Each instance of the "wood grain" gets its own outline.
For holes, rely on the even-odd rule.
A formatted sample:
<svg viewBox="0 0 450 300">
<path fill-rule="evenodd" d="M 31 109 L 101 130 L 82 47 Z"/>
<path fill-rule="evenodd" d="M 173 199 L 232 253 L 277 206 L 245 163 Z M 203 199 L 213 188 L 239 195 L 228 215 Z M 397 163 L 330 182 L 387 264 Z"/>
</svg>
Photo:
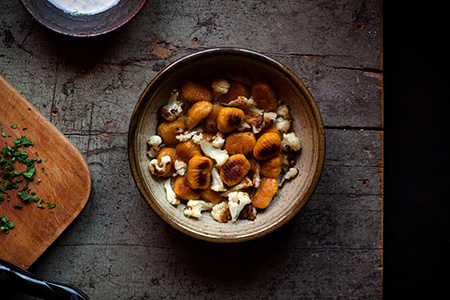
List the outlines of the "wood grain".
<svg viewBox="0 0 450 300">
<path fill-rule="evenodd" d="M 1 136 L 1 147 L 14 146 L 14 139 L 25 136 L 35 143 L 30 147 L 21 147 L 20 150 L 28 152 L 29 158 L 41 158 L 43 163 L 35 163 L 36 169 L 35 180 L 29 184 L 31 191 L 35 191 L 40 198 L 45 200 L 45 209 L 38 209 L 39 202 L 30 201 L 27 205 L 19 198 L 17 193 L 23 186 L 21 182 L 18 189 L 6 190 L 11 200 L 7 201 L 4 193 L 5 200 L 0 205 L 0 216 L 6 215 L 16 226 L 7 234 L 0 232 L 0 257 L 27 268 L 49 247 L 83 209 L 89 197 L 91 186 L 90 171 L 80 152 L 69 141 L 64 135 L 60 132 L 11 86 L 0 76 L 0 122 L 5 132 L 5 137 Z M 47 202 L 57 205 L 52 209 L 47 208 Z M 22 204 L 22 209 L 13 208 L 13 204 Z M 16 161 L 16 169 L 22 166 Z M 42 179 L 40 183 L 36 183 L 38 179 Z M 11 128 L 15 124 L 18 128 Z"/>
<path fill-rule="evenodd" d="M 0 26 L 0 73 L 83 153 L 92 171 L 92 195 L 83 211 L 29 270 L 45 279 L 70 283 L 84 291 L 93 299 L 234 299 L 382 299 L 383 275 L 383 231 L 383 150 L 384 129 L 383 120 L 382 7 L 380 0 L 306 1 L 263 0 L 233 1 L 178 1 L 154 0 L 131 22 L 112 34 L 97 39 L 70 39 L 54 34 L 31 19 L 19 1 L 0 0 L 1 21 Z M 197 240 L 179 232 L 158 217 L 140 194 L 131 174 L 127 149 L 128 131 L 133 108 L 147 85 L 165 66 L 194 51 L 217 46 L 243 47 L 264 53 L 283 63 L 303 81 L 317 103 L 325 124 L 326 146 L 325 163 L 320 181 L 311 199 L 293 219 L 271 234 L 248 242 L 235 244 L 216 244 Z M 32 300 L 36 297 L 15 296 L 3 299 Z M 251 259 L 244 253 L 255 253 Z"/>
</svg>

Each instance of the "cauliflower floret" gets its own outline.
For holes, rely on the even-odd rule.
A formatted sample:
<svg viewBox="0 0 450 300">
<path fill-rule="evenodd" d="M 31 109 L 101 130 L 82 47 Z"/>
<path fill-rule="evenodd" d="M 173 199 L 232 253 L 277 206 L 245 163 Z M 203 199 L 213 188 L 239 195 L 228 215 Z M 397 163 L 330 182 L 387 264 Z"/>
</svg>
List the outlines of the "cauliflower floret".
<svg viewBox="0 0 450 300">
<path fill-rule="evenodd" d="M 151 147 L 158 147 L 162 142 L 162 138 L 158 135 L 154 135 L 152 136 L 151 136 L 147 142 L 148 146 Z"/>
<path fill-rule="evenodd" d="M 256 162 L 253 172 L 252 184 L 254 188 L 258 188 L 260 184 L 261 180 L 260 175 L 260 163 L 258 162 Z"/>
<path fill-rule="evenodd" d="M 241 132 L 247 131 L 251 129 L 251 125 L 245 122 L 243 122 L 237 129 L 236 127 L 236 131 Z"/>
<path fill-rule="evenodd" d="M 161 112 L 162 116 L 168 121 L 172 121 L 174 120 L 182 113 L 184 105 L 185 104 L 177 100 L 179 94 L 177 90 L 173 90 L 171 93 L 170 97 L 167 104 L 162 107 Z"/>
<path fill-rule="evenodd" d="M 196 132 L 192 137 L 193 142 L 197 144 L 199 144 L 203 139 L 203 133 L 199 132 Z"/>
<path fill-rule="evenodd" d="M 165 181 L 164 185 L 166 192 L 166 198 L 169 203 L 173 205 L 177 205 L 180 204 L 180 201 L 176 195 L 173 189 L 172 190 L 171 182 L 170 178 Z"/>
<path fill-rule="evenodd" d="M 227 202 L 223 202 L 216 204 L 212 209 L 211 214 L 214 220 L 215 220 L 221 223 L 226 223 L 231 218 L 230 213 L 230 212 L 226 203 Z"/>
<path fill-rule="evenodd" d="M 265 119 L 264 115 L 266 114 L 260 114 L 246 119 L 243 124 L 247 124 L 251 126 L 252 127 L 252 131 L 254 134 L 258 134 L 266 124 L 265 123 Z"/>
<path fill-rule="evenodd" d="M 279 182 L 279 188 L 280 186 L 281 188 L 285 181 L 294 178 L 298 173 L 298 169 L 292 167 L 278 180 Z"/>
<path fill-rule="evenodd" d="M 199 144 L 204 154 L 208 157 L 212 159 L 216 162 L 216 167 L 220 167 L 228 160 L 229 156 L 226 150 L 223 150 L 215 148 L 211 143 L 206 140 L 201 140 Z"/>
<path fill-rule="evenodd" d="M 245 112 L 246 115 L 253 116 L 264 114 L 264 110 L 258 108 L 256 104 L 256 101 L 252 98 L 254 97 L 250 97 L 249 100 L 249 101 L 253 101 L 255 104 L 256 105 L 246 106 L 241 107 Z"/>
<path fill-rule="evenodd" d="M 187 173 L 188 166 L 185 162 L 180 159 L 176 159 L 174 165 L 176 172 L 174 175 L 174 176 L 178 175 L 182 176 Z"/>
<path fill-rule="evenodd" d="M 235 222 L 239 216 L 240 212 L 241 212 L 245 205 L 251 203 L 251 200 L 248 194 L 249 193 L 239 191 L 237 192 L 233 192 L 228 195 L 228 206 L 230 211 L 231 217 L 231 222 Z"/>
<path fill-rule="evenodd" d="M 219 173 L 215 167 L 214 167 L 211 172 L 212 178 L 211 189 L 214 191 L 218 192 L 222 192 L 227 190 L 224 185 L 223 182 L 220 177 Z"/>
<path fill-rule="evenodd" d="M 176 136 L 176 139 L 180 142 L 184 142 L 192 138 L 193 132 L 189 131 L 184 131 L 180 133 L 179 132 Z"/>
<path fill-rule="evenodd" d="M 187 141 L 187 140 L 191 139 L 195 142 L 193 143 L 199 144 L 200 142 L 203 138 L 203 130 L 200 128 L 195 128 L 197 129 L 193 129 L 190 131 L 184 131 L 176 135 L 176 139 L 181 142 Z"/>
<path fill-rule="evenodd" d="M 295 177 L 298 173 L 298 169 L 291 167 L 286 173 L 284 176 L 284 179 L 287 180 L 288 180 Z"/>
<path fill-rule="evenodd" d="M 252 181 L 249 177 L 245 177 L 240 183 L 234 186 L 227 191 L 221 194 L 222 197 L 228 197 L 230 193 L 242 190 L 243 189 L 253 186 L 253 182 Z"/>
<path fill-rule="evenodd" d="M 235 107 L 256 107 L 257 103 L 256 102 L 252 97 L 248 98 L 244 96 L 237 96 L 239 97 L 223 105 L 225 105 Z"/>
<path fill-rule="evenodd" d="M 215 136 L 212 138 L 211 143 L 213 147 L 218 148 L 222 148 L 225 142 L 224 135 L 222 132 L 217 132 Z"/>
<path fill-rule="evenodd" d="M 273 124 L 276 120 L 277 118 L 277 114 L 274 112 L 265 112 L 264 115 L 264 122 L 266 126 Z"/>
<path fill-rule="evenodd" d="M 278 107 L 276 110 L 277 115 L 285 119 L 291 119 L 290 112 L 290 111 L 287 105 L 284 104 L 279 106 Z"/>
<path fill-rule="evenodd" d="M 282 146 L 282 147 L 284 151 L 288 151 L 292 150 L 294 151 L 298 151 L 301 149 L 301 145 L 300 141 L 293 131 L 292 133 L 284 134 L 283 133 Z"/>
<path fill-rule="evenodd" d="M 206 202 L 202 200 L 189 200 L 186 207 L 183 212 L 184 216 L 199 219 L 201 216 L 201 212 L 203 211 L 210 210 L 213 208 L 214 204 L 209 202 Z"/>
<path fill-rule="evenodd" d="M 155 158 L 157 155 L 159 146 L 162 142 L 162 138 L 158 135 L 152 135 L 147 142 L 147 144 L 149 147 L 147 154 L 149 157 L 150 158 Z"/>
<path fill-rule="evenodd" d="M 218 78 L 214 79 L 211 86 L 213 90 L 214 98 L 215 99 L 217 99 L 220 95 L 225 94 L 227 93 L 231 85 L 230 84 L 226 79 L 221 78 Z"/>
<path fill-rule="evenodd" d="M 282 117 L 277 117 L 275 120 L 275 127 L 281 132 L 286 132 L 290 129 L 291 123 L 289 119 L 286 119 Z"/>
<path fill-rule="evenodd" d="M 149 167 L 150 171 L 153 175 L 160 176 L 164 174 L 167 174 L 168 170 L 167 169 L 171 167 L 171 160 L 170 156 L 162 156 L 160 162 L 158 162 L 158 159 L 152 159 L 150 162 Z"/>
</svg>

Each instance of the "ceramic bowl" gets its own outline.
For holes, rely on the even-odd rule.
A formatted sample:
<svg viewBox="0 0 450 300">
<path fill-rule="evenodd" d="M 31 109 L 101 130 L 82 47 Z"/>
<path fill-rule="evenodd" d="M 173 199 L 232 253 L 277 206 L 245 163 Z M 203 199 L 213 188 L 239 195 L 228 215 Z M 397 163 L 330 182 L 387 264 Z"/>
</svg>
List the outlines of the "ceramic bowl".
<svg viewBox="0 0 450 300">
<path fill-rule="evenodd" d="M 156 76 L 141 95 L 132 115 L 129 130 L 128 150 L 132 173 L 139 189 L 151 208 L 166 222 L 178 230 L 196 238 L 213 242 L 228 243 L 250 240 L 264 235 L 278 228 L 296 215 L 309 199 L 319 180 L 324 160 L 325 141 L 323 124 L 320 113 L 310 93 L 300 79 L 283 65 L 270 57 L 250 50 L 231 48 L 215 48 L 192 53 L 171 64 Z M 146 154 L 148 150 L 146 142 L 151 135 L 156 134 L 158 119 L 157 113 L 159 108 L 166 103 L 172 89 L 179 88 L 186 79 L 198 79 L 227 73 L 245 73 L 253 79 L 264 79 L 273 85 L 280 98 L 290 107 L 293 120 L 292 125 L 302 144 L 302 149 L 297 158 L 296 166 L 299 170 L 298 176 L 284 184 L 266 209 L 259 212 L 254 221 L 238 220 L 234 223 L 221 223 L 214 221 L 210 214 L 204 212 L 199 220 L 188 218 L 183 215 L 184 203 L 175 207 L 167 202 L 163 185 L 164 181 L 152 176 L 149 170 L 149 159 Z"/>
<path fill-rule="evenodd" d="M 147 4 L 148 0 L 121 0 L 114 6 L 103 12 L 95 14 L 88 14 L 68 13 L 52 4 L 47 0 L 20 0 L 25 8 L 37 22 L 51 30 L 64 35 L 78 37 L 92 37 L 108 33 L 121 27 L 135 17 Z"/>
</svg>

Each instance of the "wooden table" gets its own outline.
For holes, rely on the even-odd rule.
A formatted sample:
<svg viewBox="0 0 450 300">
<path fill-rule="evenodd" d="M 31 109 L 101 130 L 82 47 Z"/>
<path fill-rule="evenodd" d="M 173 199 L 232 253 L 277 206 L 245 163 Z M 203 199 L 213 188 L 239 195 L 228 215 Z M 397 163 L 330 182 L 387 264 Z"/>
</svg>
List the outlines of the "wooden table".
<svg viewBox="0 0 450 300">
<path fill-rule="evenodd" d="M 382 235 L 383 207 L 383 89 L 381 1 L 163 1 L 151 0 L 141 14 L 129 24 L 112 34 L 93 39 L 73 39 L 53 33 L 33 21 L 18 1 L 0 0 L 0 74 L 71 140 L 86 158 L 92 173 L 93 190 L 86 207 L 70 226 L 29 270 L 45 279 L 74 284 L 94 299 L 379 299 L 382 295 L 383 251 Z M 154 76 L 171 62 L 195 50 L 220 46 L 245 47 L 264 53 L 282 62 L 303 80 L 315 99 L 322 114 L 326 130 L 326 159 L 323 174 L 313 197 L 294 219 L 278 230 L 260 239 L 240 244 L 226 245 L 206 243 L 181 234 L 165 223 L 151 210 L 140 194 L 131 175 L 127 153 L 127 132 L 132 111 L 139 96 Z M 15 299 L 32 299 L 23 295 Z"/>
</svg>

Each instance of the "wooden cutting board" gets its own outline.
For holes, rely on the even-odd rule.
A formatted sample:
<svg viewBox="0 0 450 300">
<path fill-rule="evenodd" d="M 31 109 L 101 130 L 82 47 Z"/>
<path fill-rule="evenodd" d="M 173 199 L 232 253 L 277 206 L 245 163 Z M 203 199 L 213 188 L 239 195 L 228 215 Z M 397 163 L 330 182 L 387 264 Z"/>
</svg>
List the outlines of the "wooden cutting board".
<svg viewBox="0 0 450 300">
<path fill-rule="evenodd" d="M 0 134 L 0 150 L 8 145 L 15 146 L 14 139 L 24 136 L 35 144 L 28 147 L 23 146 L 18 149 L 28 153 L 29 159 L 40 158 L 42 163 L 35 162 L 36 172 L 30 185 L 28 193 L 35 192 L 40 200 L 36 202 L 32 200 L 26 205 L 17 193 L 22 190 L 25 181 L 18 183 L 18 189 L 6 190 L 7 194 L 3 193 L 4 200 L 0 205 L 0 216 L 5 215 L 15 224 L 15 228 L 6 233 L 0 230 L 0 257 L 27 269 L 56 239 L 67 227 L 81 211 L 89 199 L 91 187 L 91 178 L 88 166 L 81 154 L 60 131 L 56 128 L 11 86 L 0 76 L 0 125 L 3 129 Z M 15 161 L 16 171 L 22 171 L 26 168 L 24 164 Z M 1 187 L 8 181 L 2 177 L 2 170 L 0 170 Z M 13 204 L 22 204 L 22 209 L 14 208 Z"/>
</svg>

